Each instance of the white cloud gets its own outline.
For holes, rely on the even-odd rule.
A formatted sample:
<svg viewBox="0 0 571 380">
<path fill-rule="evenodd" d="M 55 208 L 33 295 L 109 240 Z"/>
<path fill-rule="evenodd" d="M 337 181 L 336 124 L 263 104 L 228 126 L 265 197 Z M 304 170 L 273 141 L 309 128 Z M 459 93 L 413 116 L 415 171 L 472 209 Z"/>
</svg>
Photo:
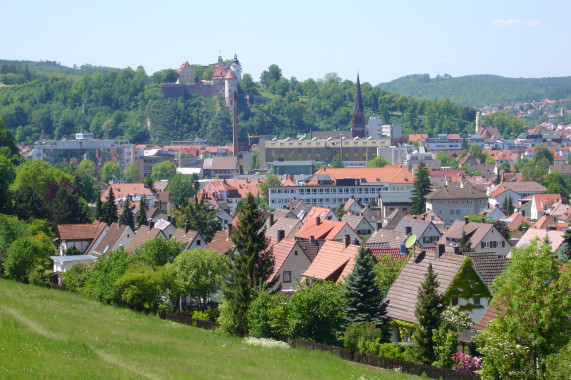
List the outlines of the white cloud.
<svg viewBox="0 0 571 380">
<path fill-rule="evenodd" d="M 520 20 L 518 19 L 509 19 L 505 20 L 503 19 L 499 19 L 494 21 L 493 22 L 494 27 L 511 27 L 516 25 L 520 23 Z"/>
<path fill-rule="evenodd" d="M 493 26 L 497 28 L 503 28 L 514 27 L 521 24 L 525 27 L 536 27 L 540 25 L 541 24 L 540 20 L 534 19 L 536 20 L 522 21 L 516 18 L 512 18 L 514 19 L 498 19 L 494 21 L 493 22 Z"/>
</svg>

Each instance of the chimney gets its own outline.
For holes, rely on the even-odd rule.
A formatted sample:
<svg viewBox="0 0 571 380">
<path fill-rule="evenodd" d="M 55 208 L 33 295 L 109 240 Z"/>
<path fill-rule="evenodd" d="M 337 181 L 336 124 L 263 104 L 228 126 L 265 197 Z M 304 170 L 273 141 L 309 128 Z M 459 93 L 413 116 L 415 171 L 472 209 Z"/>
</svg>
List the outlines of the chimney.
<svg viewBox="0 0 571 380">
<path fill-rule="evenodd" d="M 469 223 L 468 217 L 464 217 L 464 221 L 466 225 L 467 224 Z"/>
<path fill-rule="evenodd" d="M 408 235 L 412 233 L 412 227 L 410 226 L 406 226 L 405 229 L 405 233 Z"/>
<path fill-rule="evenodd" d="M 415 216 L 414 214 L 413 219 L 416 220 L 417 218 L 416 214 Z"/>
<path fill-rule="evenodd" d="M 188 231 L 190 230 L 190 224 L 191 223 L 187 222 L 185 224 L 185 234 L 189 232 Z"/>
<path fill-rule="evenodd" d="M 177 218 L 173 217 L 171 219 L 171 224 L 175 226 L 176 228 L 176 219 Z"/>
<path fill-rule="evenodd" d="M 459 255 L 460 251 L 459 253 L 459 248 L 460 247 L 456 246 L 454 248 L 453 246 L 454 252 L 454 254 Z"/>
<path fill-rule="evenodd" d="M 350 235 L 346 234 L 344 237 L 344 249 L 345 249 L 350 245 L 351 241 L 350 239 Z"/>
<path fill-rule="evenodd" d="M 232 231 L 232 227 L 233 227 L 231 223 L 227 225 L 227 240 L 230 240 L 231 238 Z"/>
<path fill-rule="evenodd" d="M 172 221 L 172 217 L 171 216 L 167 216 L 167 220 L 170 224 Z"/>
<path fill-rule="evenodd" d="M 270 228 L 274 223 L 274 217 L 273 213 L 270 213 L 269 216 L 266 221 L 267 227 L 268 228 Z"/>
<path fill-rule="evenodd" d="M 382 223 L 381 221 L 377 221 L 376 224 L 376 231 L 380 231 L 378 230 L 382 229 Z"/>
<path fill-rule="evenodd" d="M 153 221 L 149 221 L 149 230 L 152 230 L 154 228 L 155 222 Z"/>
<path fill-rule="evenodd" d="M 317 216 L 315 220 L 315 225 L 318 226 L 321 224 L 321 220 L 319 216 Z"/>
<path fill-rule="evenodd" d="M 483 216 L 481 219 L 481 223 L 485 223 L 485 219 Z"/>
<path fill-rule="evenodd" d="M 437 244 L 437 249 L 436 254 L 437 252 L 437 258 L 439 258 L 444 254 L 445 250 L 445 244 Z"/>
<path fill-rule="evenodd" d="M 316 241 L 314 236 L 312 234 L 309 238 L 310 245 L 311 244 L 316 244 Z"/>
<path fill-rule="evenodd" d="M 122 222 L 121 218 L 118 218 L 118 227 L 121 227 L 122 226 Z"/>
<path fill-rule="evenodd" d="M 280 228 L 277 232 L 277 243 L 279 244 L 285 237 L 285 230 L 281 229 Z"/>
</svg>

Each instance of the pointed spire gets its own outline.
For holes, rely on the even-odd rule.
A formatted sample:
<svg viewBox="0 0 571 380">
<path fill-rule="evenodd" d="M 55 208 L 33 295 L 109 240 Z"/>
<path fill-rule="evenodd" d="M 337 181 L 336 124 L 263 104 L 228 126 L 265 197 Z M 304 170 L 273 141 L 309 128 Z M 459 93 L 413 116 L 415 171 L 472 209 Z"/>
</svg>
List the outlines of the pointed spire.
<svg viewBox="0 0 571 380">
<path fill-rule="evenodd" d="M 358 72 L 356 86 L 354 103 L 353 114 L 359 112 L 362 114 L 364 113 L 362 97 L 361 92 L 360 81 L 359 74 Z"/>
</svg>

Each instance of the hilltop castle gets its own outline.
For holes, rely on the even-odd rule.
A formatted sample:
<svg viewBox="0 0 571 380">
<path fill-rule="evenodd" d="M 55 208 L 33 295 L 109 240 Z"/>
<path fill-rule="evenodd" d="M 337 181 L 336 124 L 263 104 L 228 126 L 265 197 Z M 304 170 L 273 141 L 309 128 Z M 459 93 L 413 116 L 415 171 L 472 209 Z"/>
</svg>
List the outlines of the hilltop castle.
<svg viewBox="0 0 571 380">
<path fill-rule="evenodd" d="M 188 61 L 184 62 L 178 70 L 179 78 L 176 83 L 166 84 L 161 85 L 161 98 L 177 98 L 192 94 L 199 94 L 206 97 L 224 96 L 227 106 L 233 106 L 233 94 L 236 93 L 241 80 L 241 66 L 236 54 L 230 66 L 225 63 L 221 56 L 218 57 L 217 63 L 202 67 L 206 69 L 213 68 L 214 70 L 211 80 L 200 80 L 196 83 L 194 80 L 195 76 L 195 71 Z"/>
</svg>

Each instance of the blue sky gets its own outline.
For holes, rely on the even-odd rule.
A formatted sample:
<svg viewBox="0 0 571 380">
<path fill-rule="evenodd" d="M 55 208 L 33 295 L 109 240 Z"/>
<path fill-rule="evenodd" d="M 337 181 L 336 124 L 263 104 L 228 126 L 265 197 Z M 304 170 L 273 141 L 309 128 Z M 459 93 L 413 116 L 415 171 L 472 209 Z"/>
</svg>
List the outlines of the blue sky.
<svg viewBox="0 0 571 380">
<path fill-rule="evenodd" d="M 142 65 L 149 74 L 165 68 L 178 68 L 182 62 L 207 64 L 215 61 L 220 51 L 226 60 L 237 53 L 244 71 L 252 74 L 257 81 L 261 72 L 273 63 L 278 64 L 287 78 L 294 76 L 300 80 L 323 77 L 327 73 L 334 72 L 345 79 L 354 80 L 358 71 L 362 81 L 374 84 L 390 81 L 405 75 L 417 73 L 461 75 L 478 74 L 492 74 L 513 77 L 571 76 L 570 21 L 571 1 L 391 1 L 237 1 L 127 1 L 123 0 L 87 2 L 77 1 L 3 1 L 0 5 L 0 59 L 41 60 L 57 61 L 66 66 L 89 64 L 122 68 Z"/>
</svg>

